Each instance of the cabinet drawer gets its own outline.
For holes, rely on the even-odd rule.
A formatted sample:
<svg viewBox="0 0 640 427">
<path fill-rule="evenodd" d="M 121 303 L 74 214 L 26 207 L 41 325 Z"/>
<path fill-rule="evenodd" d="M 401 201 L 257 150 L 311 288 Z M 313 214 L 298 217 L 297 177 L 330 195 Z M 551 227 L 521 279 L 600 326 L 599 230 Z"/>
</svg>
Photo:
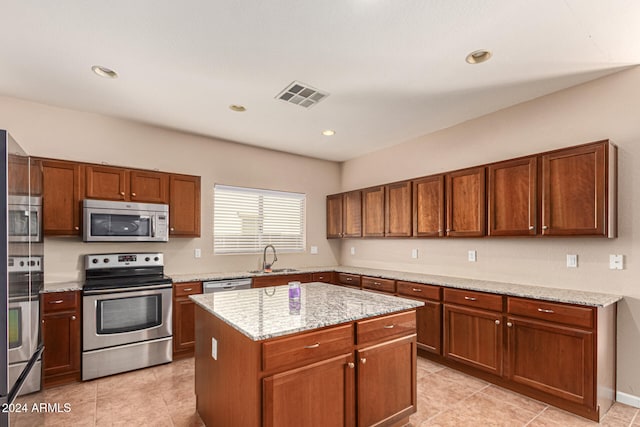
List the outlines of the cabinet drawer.
<svg viewBox="0 0 640 427">
<path fill-rule="evenodd" d="M 266 342 L 262 346 L 262 370 L 267 371 L 275 369 L 306 364 L 333 356 L 352 351 L 354 342 L 353 333 L 353 324 L 316 331 Z"/>
<path fill-rule="evenodd" d="M 441 297 L 441 288 L 437 286 L 432 285 L 428 285 L 409 282 L 397 281 L 397 291 L 399 295 L 406 296 L 415 297 L 423 299 L 429 299 L 433 300 L 440 301 Z"/>
<path fill-rule="evenodd" d="M 43 294 L 43 310 L 45 314 L 52 312 L 68 310 L 75 310 L 79 305 L 79 292 L 75 291 L 69 291 L 67 292 L 49 292 Z"/>
<path fill-rule="evenodd" d="M 312 273 L 312 280 L 313 282 L 317 282 L 332 283 L 334 278 L 334 273 L 332 272 L 319 272 L 317 273 Z"/>
<path fill-rule="evenodd" d="M 587 328 L 594 328 L 594 309 L 590 307 L 582 307 L 544 301 L 507 297 L 507 313 L 523 316 Z"/>
<path fill-rule="evenodd" d="M 446 288 L 444 290 L 444 301 L 448 303 L 452 303 L 472 307 L 495 311 L 502 311 L 502 296 L 500 295 L 456 289 Z"/>
<path fill-rule="evenodd" d="M 338 273 L 338 283 L 341 284 L 351 286 L 360 287 L 360 276 L 351 274 L 343 273 Z"/>
<path fill-rule="evenodd" d="M 202 282 L 188 282 L 184 283 L 178 283 L 174 284 L 174 296 L 176 297 L 200 294 L 202 293 Z"/>
<path fill-rule="evenodd" d="M 380 291 L 390 293 L 395 293 L 395 280 L 369 277 L 362 277 L 361 279 L 362 287 L 368 289 Z"/>
<path fill-rule="evenodd" d="M 416 334 L 416 313 L 413 309 L 412 311 L 395 314 L 386 316 L 357 322 L 357 344 L 360 345 L 407 335 Z"/>
</svg>

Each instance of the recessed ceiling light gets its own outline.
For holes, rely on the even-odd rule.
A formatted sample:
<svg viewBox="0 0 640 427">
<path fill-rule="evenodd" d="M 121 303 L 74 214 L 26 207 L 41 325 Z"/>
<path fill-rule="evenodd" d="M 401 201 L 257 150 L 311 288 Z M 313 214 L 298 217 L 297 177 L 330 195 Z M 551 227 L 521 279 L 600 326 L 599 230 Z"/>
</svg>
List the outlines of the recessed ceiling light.
<svg viewBox="0 0 640 427">
<path fill-rule="evenodd" d="M 466 62 L 470 64 L 477 64 L 485 62 L 491 58 L 492 54 L 490 51 L 486 50 L 477 50 L 473 52 L 472 52 L 466 56 Z"/>
<path fill-rule="evenodd" d="M 106 67 L 102 66 L 95 65 L 91 67 L 92 71 L 97 75 L 101 77 L 114 79 L 118 77 L 118 73 Z"/>
<path fill-rule="evenodd" d="M 236 112 L 245 112 L 246 110 L 245 106 L 233 104 L 229 106 L 229 109 Z"/>
<path fill-rule="evenodd" d="M 335 135 L 335 131 L 331 129 L 327 129 L 322 131 L 322 135 L 327 136 L 331 136 Z"/>
</svg>

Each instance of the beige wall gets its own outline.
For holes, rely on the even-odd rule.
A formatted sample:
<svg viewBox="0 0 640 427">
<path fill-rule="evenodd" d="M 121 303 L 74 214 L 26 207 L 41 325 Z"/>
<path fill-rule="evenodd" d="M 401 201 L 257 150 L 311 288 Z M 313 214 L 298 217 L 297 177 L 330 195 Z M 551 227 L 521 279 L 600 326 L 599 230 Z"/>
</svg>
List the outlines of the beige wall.
<svg viewBox="0 0 640 427">
<path fill-rule="evenodd" d="M 338 242 L 328 242 L 325 237 L 325 195 L 340 191 L 340 167 L 338 163 L 307 158 L 183 133 L 109 117 L 52 107 L 0 96 L 0 127 L 8 130 L 27 152 L 32 155 L 160 170 L 201 176 L 202 192 L 201 238 L 173 238 L 166 244 L 151 243 L 107 244 L 82 243 L 79 238 L 45 238 L 45 281 L 55 282 L 82 278 L 82 254 L 133 251 L 163 251 L 166 256 L 166 270 L 168 274 L 224 271 L 243 271 L 258 268 L 259 255 L 213 255 L 213 184 L 217 183 L 307 193 L 307 252 L 300 254 L 279 254 L 278 265 L 290 267 L 337 265 L 339 246 Z M 319 255 L 310 255 L 308 249 L 312 244 L 319 247 Z M 202 248 L 202 258 L 194 259 L 194 248 Z"/>
<path fill-rule="evenodd" d="M 640 293 L 640 265 L 635 258 L 635 252 L 640 253 L 640 228 L 637 220 L 640 204 L 640 68 L 635 68 L 522 104 L 383 150 L 346 162 L 343 166 L 343 191 L 472 166 L 538 152 L 609 138 L 619 146 L 619 239 L 581 238 L 531 238 L 349 240 L 342 243 L 341 263 L 345 265 L 401 270 L 594 291 L 624 295 L 626 299 L 618 305 L 618 391 L 633 396 L 640 396 Z M 608 254 L 625 254 L 625 270 L 618 271 L 608 269 Z M 576 269 L 567 269 L 565 255 L 578 254 L 580 266 Z M 467 262 L 467 250 L 477 250 L 477 263 Z M 413 260 L 410 256 L 413 248 L 419 249 L 419 259 Z M 355 247 L 355 255 L 350 254 L 350 247 Z"/>
</svg>

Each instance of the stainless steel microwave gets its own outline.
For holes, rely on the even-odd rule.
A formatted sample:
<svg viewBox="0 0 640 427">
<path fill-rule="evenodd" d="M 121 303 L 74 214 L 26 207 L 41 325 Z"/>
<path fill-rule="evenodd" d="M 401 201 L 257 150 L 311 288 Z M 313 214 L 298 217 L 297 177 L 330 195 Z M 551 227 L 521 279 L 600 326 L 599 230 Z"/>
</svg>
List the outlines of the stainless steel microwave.
<svg viewBox="0 0 640 427">
<path fill-rule="evenodd" d="M 8 236 L 10 242 L 40 242 L 42 238 L 42 201 L 41 197 L 32 197 L 26 196 L 10 195 L 8 199 L 7 214 L 8 212 Z"/>
<path fill-rule="evenodd" d="M 83 241 L 88 242 L 168 242 L 169 210 L 167 204 L 150 204 L 84 199 L 83 204 Z"/>
</svg>

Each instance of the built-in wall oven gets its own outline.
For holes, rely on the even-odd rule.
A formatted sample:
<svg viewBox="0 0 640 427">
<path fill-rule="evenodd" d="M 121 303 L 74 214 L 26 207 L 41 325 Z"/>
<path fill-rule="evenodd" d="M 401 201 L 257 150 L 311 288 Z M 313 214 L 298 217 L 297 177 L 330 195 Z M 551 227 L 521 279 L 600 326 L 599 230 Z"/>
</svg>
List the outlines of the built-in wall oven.
<svg viewBox="0 0 640 427">
<path fill-rule="evenodd" d="M 9 242 L 41 242 L 42 238 L 42 197 L 33 197 L 21 195 L 10 195 L 8 199 L 8 219 L 8 236 Z"/>
<path fill-rule="evenodd" d="M 83 328 L 82 379 L 87 380 L 172 361 L 172 280 L 164 276 L 163 261 L 163 253 L 128 253 L 126 254 L 101 254 L 85 256 L 86 281 L 83 290 Z"/>
</svg>

